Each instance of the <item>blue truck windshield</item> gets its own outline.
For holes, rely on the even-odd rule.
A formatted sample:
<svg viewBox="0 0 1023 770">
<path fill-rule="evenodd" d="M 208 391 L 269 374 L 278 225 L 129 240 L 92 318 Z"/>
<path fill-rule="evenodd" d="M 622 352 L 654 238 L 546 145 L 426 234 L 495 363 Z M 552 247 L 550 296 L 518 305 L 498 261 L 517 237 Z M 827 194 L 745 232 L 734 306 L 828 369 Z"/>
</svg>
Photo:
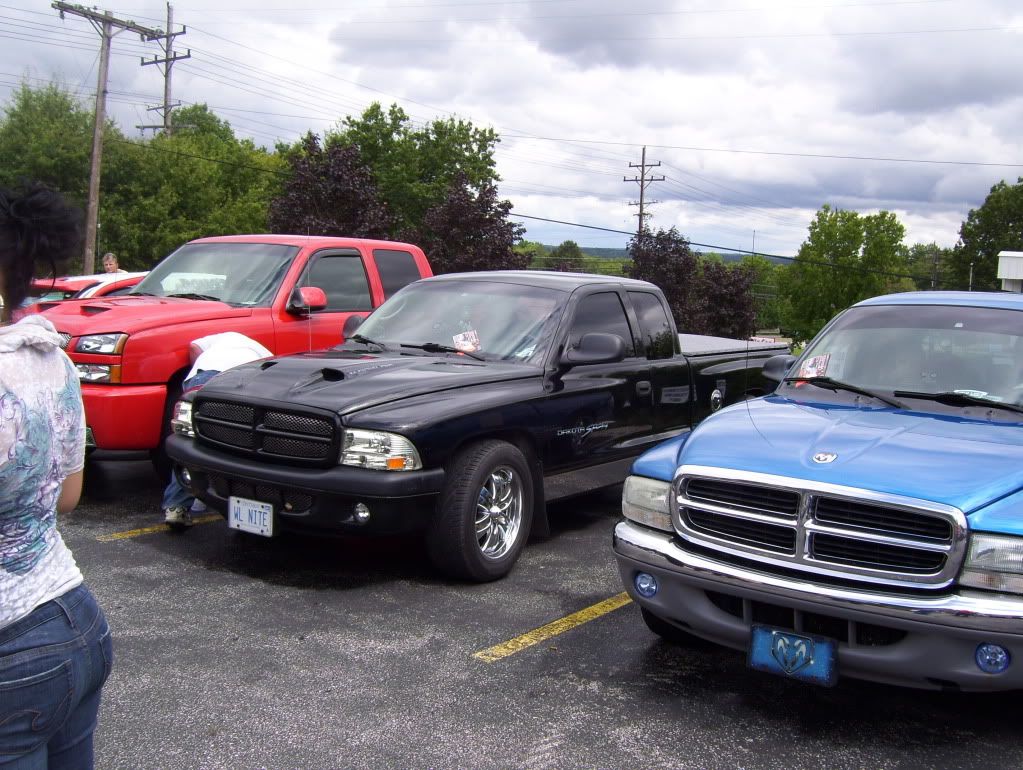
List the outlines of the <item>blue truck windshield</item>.
<svg viewBox="0 0 1023 770">
<path fill-rule="evenodd" d="M 786 384 L 785 389 L 799 386 L 798 380 L 824 377 L 887 394 L 962 394 L 973 398 L 997 403 L 1020 404 L 1023 399 L 1023 318 L 1017 310 L 958 306 L 875 306 L 853 307 L 841 315 L 814 341 L 789 373 L 796 382 Z"/>
</svg>

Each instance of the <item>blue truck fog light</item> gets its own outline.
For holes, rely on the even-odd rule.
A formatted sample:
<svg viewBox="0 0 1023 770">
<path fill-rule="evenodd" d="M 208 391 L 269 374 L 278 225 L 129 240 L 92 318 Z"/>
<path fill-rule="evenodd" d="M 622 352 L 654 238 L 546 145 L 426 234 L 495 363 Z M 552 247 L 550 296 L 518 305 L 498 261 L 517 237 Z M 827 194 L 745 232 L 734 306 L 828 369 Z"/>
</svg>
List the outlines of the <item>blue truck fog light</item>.
<svg viewBox="0 0 1023 770">
<path fill-rule="evenodd" d="M 1000 645 L 989 643 L 983 643 L 978 646 L 975 653 L 975 660 L 978 667 L 986 673 L 993 674 L 999 674 L 1008 669 L 1011 661 L 1011 657 L 1009 651 Z"/>
<path fill-rule="evenodd" d="M 642 572 L 635 574 L 634 583 L 637 593 L 644 598 L 651 598 L 657 594 L 659 587 L 657 579 L 651 574 Z"/>
</svg>

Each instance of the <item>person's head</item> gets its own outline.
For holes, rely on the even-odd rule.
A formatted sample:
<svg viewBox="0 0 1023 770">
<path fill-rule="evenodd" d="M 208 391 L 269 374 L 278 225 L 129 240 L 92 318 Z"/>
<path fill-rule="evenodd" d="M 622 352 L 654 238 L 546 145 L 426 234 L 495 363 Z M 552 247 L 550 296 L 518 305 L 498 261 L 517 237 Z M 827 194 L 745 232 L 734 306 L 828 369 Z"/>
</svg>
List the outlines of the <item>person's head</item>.
<svg viewBox="0 0 1023 770">
<path fill-rule="evenodd" d="M 109 273 L 118 272 L 119 267 L 116 255 L 112 252 L 108 252 L 102 256 L 102 264 L 105 272 Z"/>
<path fill-rule="evenodd" d="M 73 256 L 81 240 L 81 210 L 66 203 L 59 193 L 37 183 L 18 190 L 0 189 L 0 293 L 5 298 L 0 322 L 9 322 L 12 314 L 20 307 L 28 294 L 30 283 L 36 272 L 38 262 L 47 265 L 51 275 L 56 276 L 59 265 Z"/>
</svg>

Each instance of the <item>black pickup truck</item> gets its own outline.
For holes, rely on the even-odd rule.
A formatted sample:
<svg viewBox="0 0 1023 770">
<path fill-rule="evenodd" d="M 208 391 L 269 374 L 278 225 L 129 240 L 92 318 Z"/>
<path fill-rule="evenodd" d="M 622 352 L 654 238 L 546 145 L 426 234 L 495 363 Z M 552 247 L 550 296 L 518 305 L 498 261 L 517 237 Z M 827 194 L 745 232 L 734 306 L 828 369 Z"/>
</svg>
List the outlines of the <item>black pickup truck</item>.
<svg viewBox="0 0 1023 770">
<path fill-rule="evenodd" d="M 647 282 L 606 276 L 532 271 L 500 271 L 444 275 L 415 282 L 397 293 L 361 323 L 347 323 L 342 346 L 329 350 L 267 359 L 224 372 L 177 404 L 167 450 L 183 483 L 238 530 L 268 537 L 282 532 L 372 534 L 422 532 L 433 564 L 451 576 L 480 582 L 503 577 L 512 567 L 530 533 L 547 534 L 546 501 L 624 481 L 634 458 L 655 443 L 686 431 L 721 406 L 771 389 L 761 372 L 765 359 L 787 350 L 785 345 L 678 334 L 660 289 Z"/>
</svg>

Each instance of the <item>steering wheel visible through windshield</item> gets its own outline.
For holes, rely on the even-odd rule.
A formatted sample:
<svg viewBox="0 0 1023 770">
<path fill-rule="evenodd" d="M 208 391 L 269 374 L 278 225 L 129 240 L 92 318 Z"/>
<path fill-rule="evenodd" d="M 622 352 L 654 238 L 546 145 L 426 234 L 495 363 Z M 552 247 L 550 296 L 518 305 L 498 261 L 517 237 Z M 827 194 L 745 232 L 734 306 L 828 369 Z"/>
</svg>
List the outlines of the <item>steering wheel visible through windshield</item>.
<svg viewBox="0 0 1023 770">
<path fill-rule="evenodd" d="M 560 291 L 518 284 L 481 280 L 419 281 L 405 287 L 373 312 L 358 329 L 357 337 L 397 350 L 429 352 L 460 352 L 479 358 L 537 364 L 543 360 L 555 332 L 561 311 Z"/>
<path fill-rule="evenodd" d="M 178 296 L 194 299 L 209 299 L 242 306 L 268 306 L 276 295 L 285 274 L 298 250 L 295 246 L 259 243 L 221 242 L 186 244 L 159 263 L 130 293 L 166 297 Z"/>
</svg>

